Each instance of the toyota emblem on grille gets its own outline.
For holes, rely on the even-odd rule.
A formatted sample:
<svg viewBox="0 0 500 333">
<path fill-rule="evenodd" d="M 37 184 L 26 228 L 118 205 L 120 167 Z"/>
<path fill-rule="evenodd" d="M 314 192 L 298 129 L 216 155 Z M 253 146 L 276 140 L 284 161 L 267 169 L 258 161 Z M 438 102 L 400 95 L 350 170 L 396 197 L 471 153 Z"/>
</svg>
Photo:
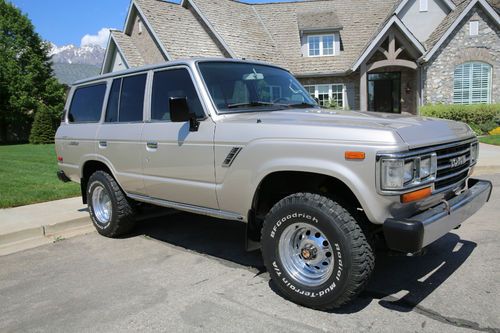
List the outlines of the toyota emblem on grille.
<svg viewBox="0 0 500 333">
<path fill-rule="evenodd" d="M 453 158 L 450 159 L 450 163 L 452 168 L 454 168 L 462 165 L 466 163 L 467 161 L 467 159 L 465 155 L 461 155 L 463 156 L 460 156 Z"/>
</svg>

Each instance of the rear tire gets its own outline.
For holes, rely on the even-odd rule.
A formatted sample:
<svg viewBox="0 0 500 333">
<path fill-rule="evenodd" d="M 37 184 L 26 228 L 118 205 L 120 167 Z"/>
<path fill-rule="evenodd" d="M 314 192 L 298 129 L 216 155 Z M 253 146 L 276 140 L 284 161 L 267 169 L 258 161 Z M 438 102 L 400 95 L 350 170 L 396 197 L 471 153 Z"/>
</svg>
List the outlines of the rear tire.
<svg viewBox="0 0 500 333">
<path fill-rule="evenodd" d="M 278 202 L 266 216 L 262 230 L 262 252 L 265 266 L 278 289 L 286 298 L 298 304 L 315 309 L 326 310 L 342 306 L 355 298 L 367 283 L 374 267 L 374 254 L 362 230 L 350 213 L 336 202 L 320 195 L 308 193 L 298 193 L 289 196 Z"/>
<path fill-rule="evenodd" d="M 108 237 L 116 237 L 125 234 L 131 230 L 135 226 L 134 210 L 131 204 L 113 177 L 104 171 L 96 171 L 89 179 L 87 189 L 88 206 L 90 215 L 93 223 L 99 234 Z"/>
</svg>

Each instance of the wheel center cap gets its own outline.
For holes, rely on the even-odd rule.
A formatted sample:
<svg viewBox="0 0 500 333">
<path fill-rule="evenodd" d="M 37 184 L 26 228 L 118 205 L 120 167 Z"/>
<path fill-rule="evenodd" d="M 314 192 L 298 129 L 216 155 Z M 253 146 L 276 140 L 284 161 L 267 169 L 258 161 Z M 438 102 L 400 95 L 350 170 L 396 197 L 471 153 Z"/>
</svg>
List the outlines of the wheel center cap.
<svg viewBox="0 0 500 333">
<path fill-rule="evenodd" d="M 315 247 L 311 246 L 307 246 L 301 249 L 301 253 L 302 257 L 306 260 L 311 260 L 315 258 L 317 253 L 317 249 Z"/>
</svg>

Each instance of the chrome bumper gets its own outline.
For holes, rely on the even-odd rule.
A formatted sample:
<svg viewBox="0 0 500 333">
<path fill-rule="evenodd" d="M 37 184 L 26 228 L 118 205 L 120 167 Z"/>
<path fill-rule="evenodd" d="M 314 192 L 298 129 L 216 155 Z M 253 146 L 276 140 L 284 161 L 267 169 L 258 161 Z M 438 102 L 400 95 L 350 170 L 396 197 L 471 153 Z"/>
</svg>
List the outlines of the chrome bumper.
<svg viewBox="0 0 500 333">
<path fill-rule="evenodd" d="M 469 189 L 447 201 L 414 216 L 403 219 L 388 219 L 384 222 L 383 227 L 384 235 L 389 248 L 395 250 L 409 253 L 416 252 L 431 243 L 440 238 L 466 220 L 475 213 L 489 200 L 492 188 L 491 182 L 483 180 L 469 179 Z"/>
</svg>

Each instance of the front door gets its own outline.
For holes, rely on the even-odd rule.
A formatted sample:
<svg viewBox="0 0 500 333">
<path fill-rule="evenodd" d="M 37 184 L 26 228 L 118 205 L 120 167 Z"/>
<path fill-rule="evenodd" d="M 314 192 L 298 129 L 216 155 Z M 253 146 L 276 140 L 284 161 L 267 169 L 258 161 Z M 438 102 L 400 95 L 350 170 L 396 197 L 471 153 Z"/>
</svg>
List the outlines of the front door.
<svg viewBox="0 0 500 333">
<path fill-rule="evenodd" d="M 143 170 L 145 187 L 147 195 L 151 197 L 181 203 L 186 203 L 199 206 L 218 209 L 215 185 L 214 150 L 214 142 L 215 124 L 210 117 L 206 117 L 188 68 L 184 67 L 175 68 L 154 72 L 151 99 L 151 120 L 144 125 L 142 137 L 143 147 Z M 190 132 L 188 122 L 170 122 L 169 100 L 173 97 L 187 98 L 190 112 L 195 113 L 200 122 L 198 131 Z"/>
<path fill-rule="evenodd" d="M 385 73 L 372 73 L 368 74 L 368 87 L 369 107 L 369 111 L 396 113 L 401 113 L 401 72 L 387 72 Z"/>
</svg>

